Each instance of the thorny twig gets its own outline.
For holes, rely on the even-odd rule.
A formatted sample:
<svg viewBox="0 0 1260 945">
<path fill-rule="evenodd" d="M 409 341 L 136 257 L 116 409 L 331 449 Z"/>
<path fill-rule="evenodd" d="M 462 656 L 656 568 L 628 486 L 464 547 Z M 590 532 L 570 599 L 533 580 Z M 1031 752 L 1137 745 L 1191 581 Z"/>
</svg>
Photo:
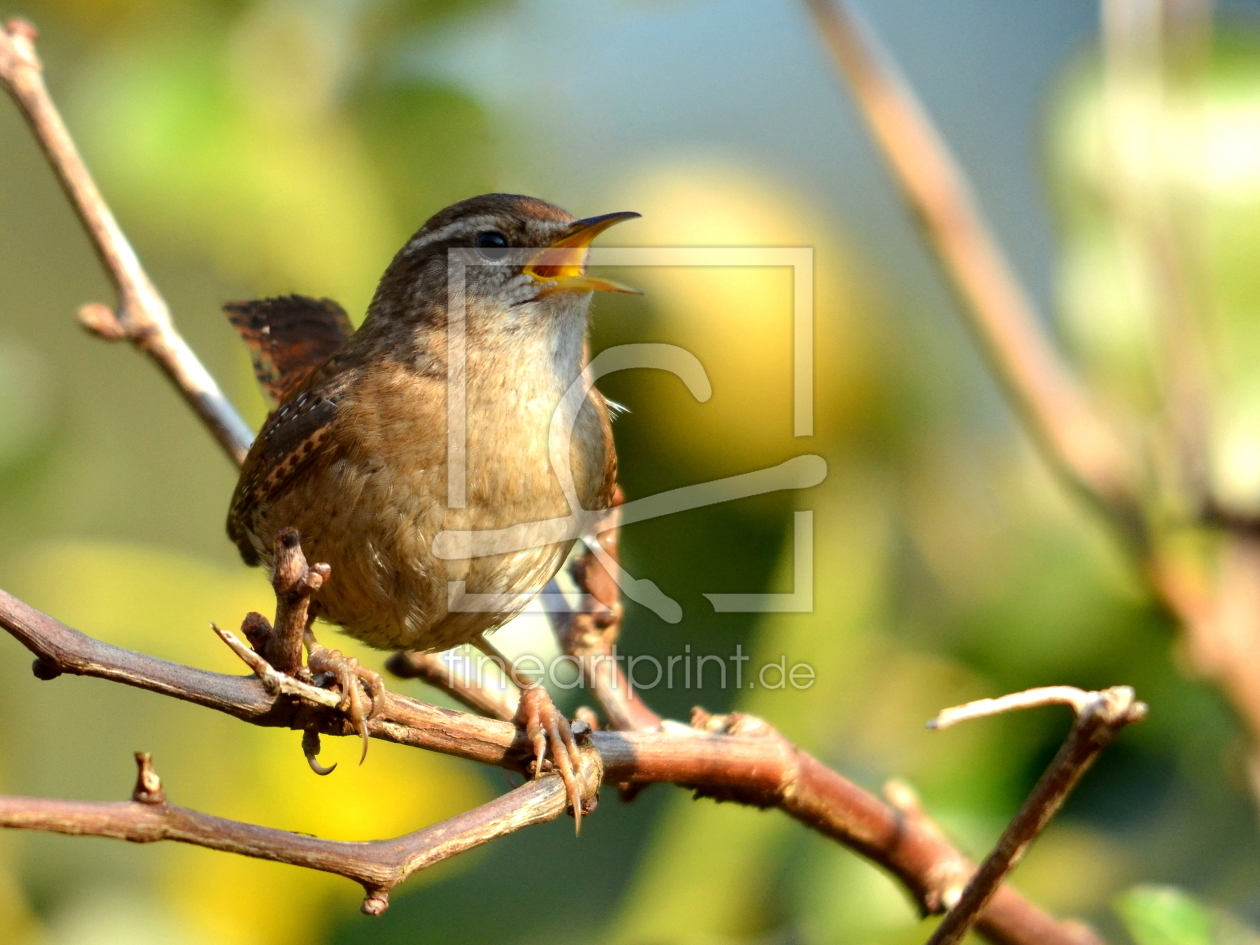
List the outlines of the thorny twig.
<svg viewBox="0 0 1260 945">
<path fill-rule="evenodd" d="M 1066 686 L 1042 688 L 945 710 L 928 726 L 939 729 L 967 720 L 1012 710 L 1052 704 L 1072 704 L 1077 718 L 1066 740 L 1024 804 L 930 938 L 927 945 L 955 945 L 963 939 L 1003 881 L 1058 810 L 1089 767 L 1125 726 L 1142 720 L 1148 711 L 1145 704 L 1136 700 L 1133 689 L 1123 686 L 1092 693 Z"/>
<path fill-rule="evenodd" d="M 554 615 L 566 652 L 579 658 L 584 676 L 615 730 L 591 732 L 582 753 L 584 800 L 593 800 L 601 779 L 633 785 L 667 782 L 690 787 L 701 795 L 762 807 L 775 807 L 885 867 L 902 881 L 926 913 L 938 913 L 970 865 L 902 792 L 890 789 L 890 807 L 795 747 L 768 724 L 752 716 L 696 714 L 692 728 L 663 721 L 634 695 L 610 654 L 620 625 L 621 606 L 615 583 L 594 553 L 577 561 L 574 571 L 584 598 L 578 613 Z M 566 807 L 564 786 L 556 775 L 546 776 L 464 815 L 388 842 L 342 843 L 217 818 L 170 805 L 147 757 L 137 757 L 141 772 L 132 802 L 100 804 L 30 798 L 0 797 L 0 825 L 142 841 L 169 839 L 333 872 L 361 882 L 367 892 L 363 911 L 378 914 L 386 909 L 389 890 L 413 871 L 496 836 L 558 816 Z M 231 677 L 176 664 L 94 640 L 0 591 L 0 624 L 37 656 L 32 671 L 42 680 L 67 673 L 104 678 L 224 712 L 253 724 L 302 729 L 308 748 L 321 734 L 352 735 L 336 694 L 297 678 L 293 657 L 293 629 L 305 619 L 305 600 L 286 601 L 283 581 L 276 610 L 279 642 L 263 649 L 285 672 L 226 631 L 215 631 L 256 672 L 256 677 Z M 169 314 L 95 188 L 44 87 L 31 26 L 12 22 L 0 32 L 0 79 L 22 110 L 119 291 L 119 311 L 90 305 L 79 314 L 85 325 L 107 338 L 129 338 L 157 361 L 237 464 L 246 452 L 251 434 L 171 324 Z M 506 705 L 466 687 L 464 701 L 499 719 L 449 711 L 385 691 L 364 725 L 371 736 L 523 772 L 531 752 L 527 737 L 504 717 Z M 1008 887 L 1000 886 L 979 915 L 977 928 L 994 942 L 1061 945 L 1099 945 L 1089 930 L 1056 922 Z M 616 560 L 616 512 L 600 526 L 600 547 Z M 415 674 L 447 684 L 453 681 L 424 658 L 410 658 Z M 1109 490 L 1108 471 L 1090 467 L 1091 485 Z M 297 576 L 297 583 L 326 576 L 311 568 Z M 320 581 L 311 580 L 298 596 L 308 598 Z M 261 632 L 264 619 L 245 626 Z"/>
</svg>

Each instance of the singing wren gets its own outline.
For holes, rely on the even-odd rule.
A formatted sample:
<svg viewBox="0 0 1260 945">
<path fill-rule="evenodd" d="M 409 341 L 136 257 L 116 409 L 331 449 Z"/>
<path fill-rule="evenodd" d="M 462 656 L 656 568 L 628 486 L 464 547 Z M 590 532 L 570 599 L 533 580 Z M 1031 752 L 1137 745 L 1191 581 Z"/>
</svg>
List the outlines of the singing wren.
<svg viewBox="0 0 1260 945">
<path fill-rule="evenodd" d="M 573 541 L 466 559 L 442 559 L 431 548 L 438 533 L 502 528 L 572 514 L 553 469 L 548 440 L 554 412 L 584 368 L 593 291 L 634 291 L 584 272 L 587 248 L 598 233 L 636 213 L 616 213 L 579 220 L 550 203 L 524 196 L 491 193 L 462 201 L 435 214 L 399 251 L 385 271 L 361 327 L 351 334 L 347 317 L 334 302 L 294 297 L 228 305 L 229 316 L 254 344 L 260 376 L 278 401 L 248 453 L 230 507 L 226 529 L 248 564 L 273 567 L 276 534 L 294 527 L 309 559 L 331 565 L 331 576 L 312 603 L 318 615 L 375 648 L 440 651 L 469 641 L 487 648 L 483 634 L 504 624 L 556 574 Z M 608 508 L 615 490 L 617 465 L 607 403 L 593 388 L 572 419 L 569 457 L 578 499 L 586 510 Z M 546 738 L 567 782 L 572 779 L 572 735 L 539 686 L 521 704 L 535 747 Z M 463 506 L 450 507 L 448 483 L 448 388 L 457 374 L 463 390 Z M 462 581 L 466 594 L 507 595 L 515 602 L 493 610 L 451 608 L 451 585 Z M 457 333 L 451 331 L 451 250 L 462 252 Z"/>
</svg>

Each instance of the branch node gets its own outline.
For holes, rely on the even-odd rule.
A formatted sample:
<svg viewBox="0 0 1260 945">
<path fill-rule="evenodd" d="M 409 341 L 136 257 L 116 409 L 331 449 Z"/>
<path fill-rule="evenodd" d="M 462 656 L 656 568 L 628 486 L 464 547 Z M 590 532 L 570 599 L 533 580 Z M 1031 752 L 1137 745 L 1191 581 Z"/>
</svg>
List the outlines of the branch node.
<svg viewBox="0 0 1260 945">
<path fill-rule="evenodd" d="M 710 733 L 734 736 L 757 737 L 766 737 L 778 734 L 773 727 L 759 717 L 739 712 L 717 715 L 709 713 L 701 707 L 697 706 L 692 708 L 691 727 Z"/>
<path fill-rule="evenodd" d="M 1100 713 L 1104 722 L 1109 726 L 1119 727 L 1142 721 L 1149 712 L 1148 705 L 1136 699 L 1134 688 L 1128 686 L 1115 686 L 1097 693 L 1096 711 Z"/>
<path fill-rule="evenodd" d="M 32 662 L 31 671 L 36 678 L 44 681 L 48 681 L 56 678 L 63 674 L 62 669 L 50 662 L 45 657 L 38 657 Z"/>
<path fill-rule="evenodd" d="M 379 916 L 385 913 L 389 906 L 389 890 L 382 888 L 367 889 L 367 894 L 361 906 L 361 912 L 366 915 L 373 916 Z"/>
<path fill-rule="evenodd" d="M 923 813 L 919 796 L 916 790 L 906 781 L 899 778 L 893 778 L 886 782 L 883 788 L 884 796 L 891 806 L 908 817 L 915 818 L 922 817 Z"/>
<path fill-rule="evenodd" d="M 266 660 L 229 631 L 223 630 L 212 622 L 210 626 L 223 642 L 255 673 L 266 690 L 273 695 L 281 694 L 295 696 L 315 705 L 338 709 L 343 698 L 336 692 L 311 685 L 293 677 L 276 671 Z"/>
<path fill-rule="evenodd" d="M 91 303 L 81 307 L 78 312 L 78 319 L 81 326 L 91 333 L 107 341 L 117 341 L 126 339 L 128 335 L 127 330 L 110 307 L 99 303 Z"/>
<path fill-rule="evenodd" d="M 271 622 L 261 613 L 250 611 L 241 623 L 241 631 L 254 650 L 261 656 L 268 639 L 272 632 Z"/>
<path fill-rule="evenodd" d="M 160 779 L 153 767 L 150 753 L 144 752 L 136 752 L 135 757 L 138 769 L 136 782 L 131 799 L 138 803 L 150 805 L 160 805 L 166 803 L 166 796 Z"/>
</svg>

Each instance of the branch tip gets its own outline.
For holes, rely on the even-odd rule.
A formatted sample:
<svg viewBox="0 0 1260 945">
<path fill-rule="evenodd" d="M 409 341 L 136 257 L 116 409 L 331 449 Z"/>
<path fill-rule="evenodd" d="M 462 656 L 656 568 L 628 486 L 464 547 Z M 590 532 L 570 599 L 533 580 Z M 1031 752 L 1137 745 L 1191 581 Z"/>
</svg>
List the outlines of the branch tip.
<svg viewBox="0 0 1260 945">
<path fill-rule="evenodd" d="M 385 913 L 389 906 L 389 894 L 387 890 L 379 889 L 377 890 L 369 890 L 361 906 L 361 912 L 366 915 L 373 916 L 379 916 Z"/>
<path fill-rule="evenodd" d="M 23 40 L 33 45 L 38 40 L 38 29 L 30 22 L 21 18 L 12 18 L 6 24 L 5 29 L 11 38 Z"/>
</svg>

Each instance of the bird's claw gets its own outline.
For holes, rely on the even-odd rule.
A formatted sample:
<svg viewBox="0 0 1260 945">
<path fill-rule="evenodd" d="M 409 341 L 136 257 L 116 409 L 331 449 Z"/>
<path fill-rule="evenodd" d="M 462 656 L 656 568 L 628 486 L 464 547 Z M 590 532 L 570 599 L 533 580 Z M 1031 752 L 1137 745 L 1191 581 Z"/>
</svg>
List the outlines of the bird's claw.
<svg viewBox="0 0 1260 945">
<path fill-rule="evenodd" d="M 313 636 L 307 639 L 308 656 L 307 665 L 314 679 L 326 674 L 334 681 L 342 693 L 342 700 L 339 707 L 362 738 L 363 746 L 360 763 L 366 758 L 370 738 L 366 721 L 376 715 L 382 705 L 385 688 L 382 677 L 377 673 L 360 665 L 357 659 L 343 655 L 340 651 L 325 647 L 314 640 Z M 370 706 L 364 709 L 364 689 L 370 700 Z"/>
<path fill-rule="evenodd" d="M 538 777 L 546 770 L 547 754 L 550 747 L 551 765 L 558 771 L 563 781 L 575 821 L 575 829 L 580 832 L 581 817 L 584 811 L 578 772 L 580 765 L 576 740 L 572 727 L 555 706 L 546 689 L 539 685 L 533 685 L 522 691 L 515 722 L 523 727 L 534 749 L 534 778 Z"/>
</svg>

